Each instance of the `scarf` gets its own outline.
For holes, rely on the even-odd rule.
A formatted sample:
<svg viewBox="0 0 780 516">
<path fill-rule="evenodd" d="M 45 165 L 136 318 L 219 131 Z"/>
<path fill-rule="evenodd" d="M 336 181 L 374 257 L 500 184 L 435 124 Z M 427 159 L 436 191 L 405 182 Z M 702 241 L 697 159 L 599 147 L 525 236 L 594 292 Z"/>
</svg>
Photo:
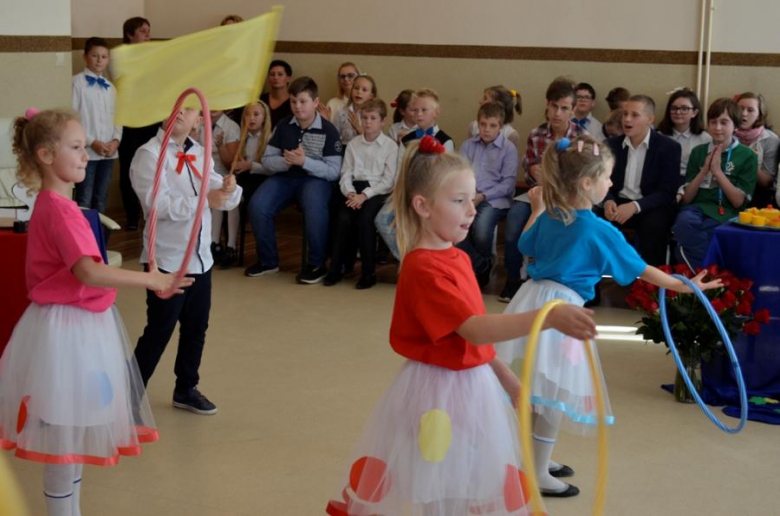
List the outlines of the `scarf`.
<svg viewBox="0 0 780 516">
<path fill-rule="evenodd" d="M 757 142 L 762 135 L 765 129 L 764 125 L 759 127 L 748 129 L 747 130 L 739 128 L 735 130 L 735 134 L 739 140 L 743 145 L 750 146 Z"/>
</svg>

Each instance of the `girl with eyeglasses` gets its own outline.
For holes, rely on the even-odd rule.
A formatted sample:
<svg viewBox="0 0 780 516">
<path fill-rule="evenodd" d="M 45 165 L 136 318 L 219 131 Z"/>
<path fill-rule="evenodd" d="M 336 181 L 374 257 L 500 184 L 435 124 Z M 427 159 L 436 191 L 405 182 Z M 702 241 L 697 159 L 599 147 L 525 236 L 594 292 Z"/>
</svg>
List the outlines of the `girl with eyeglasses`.
<svg viewBox="0 0 780 516">
<path fill-rule="evenodd" d="M 670 95 L 663 118 L 658 127 L 658 132 L 667 135 L 679 143 L 682 148 L 680 170 L 681 177 L 685 175 L 690 154 L 694 147 L 711 142 L 712 138 L 705 130 L 701 105 L 695 93 L 687 88 L 678 88 Z"/>
</svg>

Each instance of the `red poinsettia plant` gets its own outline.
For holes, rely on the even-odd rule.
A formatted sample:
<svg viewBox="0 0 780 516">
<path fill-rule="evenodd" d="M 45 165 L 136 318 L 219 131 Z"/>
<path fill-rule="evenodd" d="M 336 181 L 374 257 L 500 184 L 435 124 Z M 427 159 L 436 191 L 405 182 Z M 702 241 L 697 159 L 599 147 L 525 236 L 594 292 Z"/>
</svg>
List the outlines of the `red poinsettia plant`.
<svg viewBox="0 0 780 516">
<path fill-rule="evenodd" d="M 697 360 L 709 361 L 715 354 L 726 352 L 717 328 L 706 309 L 694 294 L 684 294 L 666 290 L 666 301 L 669 324 L 676 345 L 681 356 Z M 732 273 L 713 264 L 707 267 L 705 282 L 720 278 L 724 287 L 704 292 L 732 340 L 741 332 L 753 336 L 760 332 L 760 324 L 769 323 L 770 314 L 767 308 L 753 312 L 754 295 L 750 292 L 754 282 L 746 278 L 737 278 Z M 642 313 L 641 324 L 636 331 L 647 340 L 657 343 L 666 342 L 662 327 L 658 302 L 659 288 L 643 280 L 636 280 L 625 302 Z M 692 278 L 695 274 L 684 264 L 673 267 L 665 266 L 658 267 L 664 272 Z"/>
</svg>

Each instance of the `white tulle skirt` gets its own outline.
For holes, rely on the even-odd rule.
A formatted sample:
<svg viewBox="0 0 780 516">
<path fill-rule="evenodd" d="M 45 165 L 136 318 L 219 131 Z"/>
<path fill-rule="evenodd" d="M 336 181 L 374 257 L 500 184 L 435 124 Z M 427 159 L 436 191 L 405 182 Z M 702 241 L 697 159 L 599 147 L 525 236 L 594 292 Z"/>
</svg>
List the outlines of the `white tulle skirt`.
<svg viewBox="0 0 780 516">
<path fill-rule="evenodd" d="M 354 456 L 341 491 L 327 506 L 326 512 L 333 516 L 364 516 L 373 515 L 396 516 L 445 516 L 478 514 L 501 515 L 527 515 L 525 486 L 520 464 L 520 450 L 515 413 L 492 368 L 487 365 L 460 371 L 455 371 L 408 360 L 404 365 L 378 405 Z"/>
<path fill-rule="evenodd" d="M 540 333 L 532 383 L 532 402 L 535 412 L 543 416 L 559 411 L 568 416 L 563 418 L 564 427 L 577 434 L 594 434 L 598 421 L 595 399 L 595 389 L 583 342 L 571 338 L 551 328 Z M 506 309 L 504 313 L 518 313 L 540 309 L 547 302 L 553 299 L 560 299 L 581 307 L 585 302 L 576 292 L 561 284 L 548 280 L 530 280 L 523 284 Z M 510 366 L 518 359 L 523 359 L 526 352 L 527 336 L 495 344 L 498 357 Z M 606 423 L 612 425 L 614 421 L 598 356 L 597 348 L 593 340 L 589 345 L 594 355 L 597 368 L 596 375 L 603 388 L 607 416 Z"/>
<path fill-rule="evenodd" d="M 158 435 L 124 325 L 116 307 L 97 314 L 77 307 L 58 305 L 38 305 L 33 303 L 28 308 L 17 325 L 0 363 L 0 448 L 15 449 L 18 457 L 50 464 L 80 463 L 98 465 L 115 465 L 120 455 L 137 455 L 141 453 L 140 443 L 155 441 Z"/>
</svg>

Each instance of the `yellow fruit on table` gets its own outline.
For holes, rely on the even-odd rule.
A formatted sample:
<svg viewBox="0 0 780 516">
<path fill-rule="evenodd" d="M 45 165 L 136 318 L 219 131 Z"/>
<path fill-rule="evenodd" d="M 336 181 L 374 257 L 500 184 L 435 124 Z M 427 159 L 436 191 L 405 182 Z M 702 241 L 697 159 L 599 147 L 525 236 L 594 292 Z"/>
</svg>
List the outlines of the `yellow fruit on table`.
<svg viewBox="0 0 780 516">
<path fill-rule="evenodd" d="M 752 223 L 754 226 L 758 226 L 761 227 L 765 226 L 767 221 L 766 217 L 758 215 L 753 217 Z"/>
<path fill-rule="evenodd" d="M 772 227 L 776 228 L 780 228 L 780 218 L 776 218 L 769 221 L 769 226 Z"/>
<path fill-rule="evenodd" d="M 753 213 L 751 213 L 747 211 L 744 211 L 739 213 L 739 221 L 744 224 L 749 224 L 752 222 L 754 217 Z"/>
</svg>

